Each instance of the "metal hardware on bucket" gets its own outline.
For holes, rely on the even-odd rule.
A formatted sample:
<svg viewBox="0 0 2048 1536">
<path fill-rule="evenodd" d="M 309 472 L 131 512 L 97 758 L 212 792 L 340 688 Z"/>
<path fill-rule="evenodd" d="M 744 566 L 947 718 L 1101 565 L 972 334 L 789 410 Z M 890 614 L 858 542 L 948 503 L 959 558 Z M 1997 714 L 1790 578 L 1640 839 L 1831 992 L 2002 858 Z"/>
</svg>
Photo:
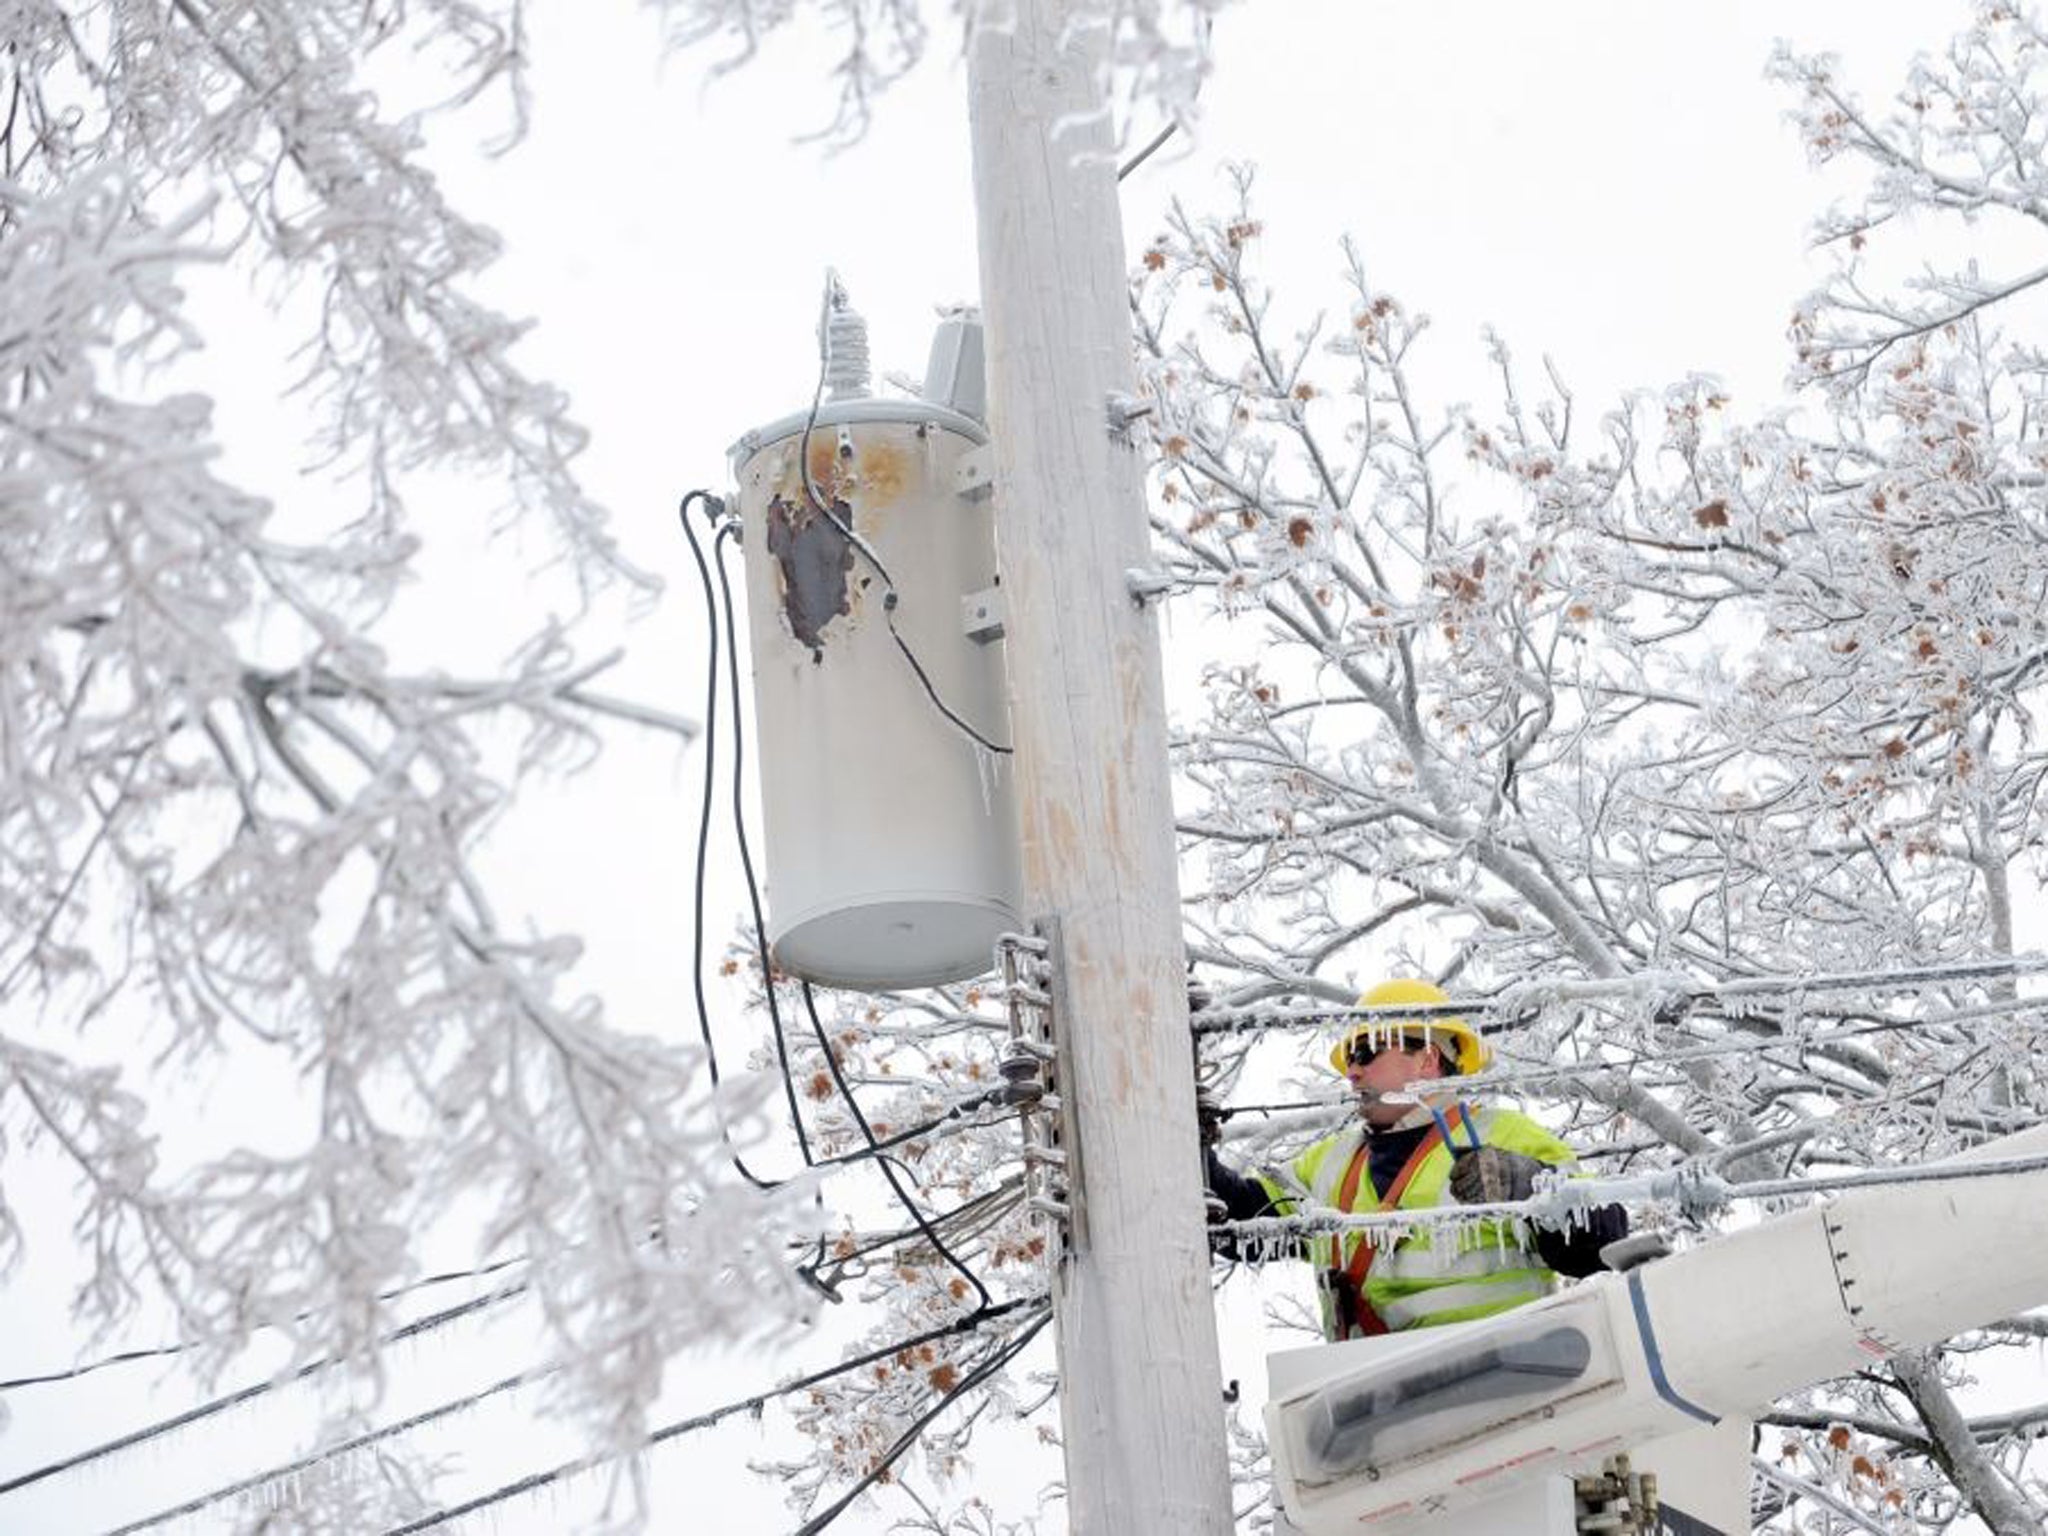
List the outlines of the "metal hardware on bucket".
<svg viewBox="0 0 2048 1536">
<path fill-rule="evenodd" d="M 1627 1453 L 1611 1457 L 1597 1474 L 1574 1478 L 1576 1529 L 1580 1536 L 1660 1536 L 1662 1526 L 1655 1473 L 1633 1471 Z"/>
</svg>

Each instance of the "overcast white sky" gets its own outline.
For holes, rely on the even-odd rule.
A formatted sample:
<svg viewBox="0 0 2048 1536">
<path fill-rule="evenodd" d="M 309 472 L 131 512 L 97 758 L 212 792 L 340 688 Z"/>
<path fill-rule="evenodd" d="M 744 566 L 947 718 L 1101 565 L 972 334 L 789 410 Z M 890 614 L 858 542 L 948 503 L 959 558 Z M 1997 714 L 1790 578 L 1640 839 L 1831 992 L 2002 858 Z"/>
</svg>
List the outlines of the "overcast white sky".
<svg viewBox="0 0 2048 1536">
<path fill-rule="evenodd" d="M 1490 397 L 1481 326 L 1493 323 L 1532 367 L 1547 352 L 1593 412 L 1622 390 L 1713 371 L 1753 410 L 1775 398 L 1790 305 L 1815 279 L 1802 232 L 1824 195 L 1761 73 L 1774 36 L 1841 52 L 1853 83 L 1885 88 L 1914 48 L 1939 46 L 1967 9 L 1959 0 L 1728 0 L 1713 6 L 1622 0 L 1407 0 L 1246 0 L 1222 19 L 1202 126 L 1125 183 L 1127 246 L 1135 258 L 1172 198 L 1220 210 L 1224 159 L 1257 165 L 1268 262 L 1293 313 L 1340 305 L 1338 237 L 1355 234 L 1378 281 L 1436 320 L 1430 370 L 1450 399 Z M 528 141 L 503 158 L 447 157 L 454 198 L 507 238 L 493 293 L 508 310 L 537 318 L 526 365 L 565 384 L 595 436 L 585 468 L 635 558 L 673 583 L 609 686 L 686 713 L 699 708 L 701 621 L 672 510 L 684 489 L 726 483 L 725 448 L 744 431 L 807 403 L 815 371 L 814 326 L 823 269 L 836 266 L 868 320 L 878 369 L 921 372 L 935 305 L 975 297 L 976 262 L 962 74 L 941 24 L 935 59 L 887 100 L 867 141 L 835 156 L 791 141 L 831 113 L 816 49 L 777 44 L 752 67 L 706 86 L 703 55 L 662 61 L 653 17 L 635 6 L 555 3 L 533 7 L 534 117 Z M 659 1033 L 684 1033 L 692 766 L 661 749 L 623 753 L 606 772 L 606 817 L 565 793 L 560 814 L 527 817 L 503 842 L 504 866 L 528 872 L 539 919 L 585 931 L 594 986 L 621 1023 Z M 0 1501 L 0 1530 L 50 1532 L 103 1528 L 264 1464 L 291 1425 L 268 1413 Z M 744 1422 L 653 1456 L 659 1530 L 786 1530 L 778 1492 L 737 1470 L 766 1443 Z M 181 1388 L 149 1400 L 147 1367 L 16 1398 L 0 1446 L 0 1477 L 159 1416 L 185 1400 Z M 284 503 L 309 494 L 277 452 L 276 378 L 224 347 L 215 378 L 232 471 Z M 55 1266 L 34 1266 L 0 1298 L 0 1360 L 30 1369 L 66 1363 Z M 669 1401 L 679 1416 L 829 1360 L 829 1342 L 812 1337 L 779 1356 L 685 1364 Z M 486 1486 L 553 1458 L 515 1412 L 476 1418 L 442 1444 L 470 1461 L 449 1492 Z M 400 1382 L 388 1416 L 502 1375 L 503 1343 Z M 559 1530 L 575 1523 L 570 1505 L 509 1506 L 498 1530 Z M 450 598 L 425 588 L 404 621 L 446 629 Z M 1230 1372 L 1256 1378 L 1259 1340 L 1238 1328 Z M 899 1504 L 845 1517 L 847 1535 L 886 1530 Z M 1000 1479 L 1013 1490 L 1055 1473 L 1051 1460 Z M 721 933 L 738 897 L 728 887 L 710 914 Z M 491 589 L 479 610 L 522 595 Z"/>
</svg>

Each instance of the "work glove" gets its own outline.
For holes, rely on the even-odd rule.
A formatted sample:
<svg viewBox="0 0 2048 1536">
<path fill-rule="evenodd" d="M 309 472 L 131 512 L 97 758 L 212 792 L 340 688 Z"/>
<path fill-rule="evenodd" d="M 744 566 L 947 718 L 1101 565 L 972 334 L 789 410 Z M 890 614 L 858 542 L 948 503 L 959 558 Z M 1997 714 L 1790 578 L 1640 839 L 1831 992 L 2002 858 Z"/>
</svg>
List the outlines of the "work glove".
<svg viewBox="0 0 2048 1536">
<path fill-rule="evenodd" d="M 1449 1181 L 1451 1192 L 1457 1201 L 1470 1204 L 1521 1201 L 1534 1194 L 1536 1174 L 1546 1166 L 1536 1158 L 1494 1147 L 1484 1147 L 1458 1155 L 1454 1160 Z"/>
</svg>

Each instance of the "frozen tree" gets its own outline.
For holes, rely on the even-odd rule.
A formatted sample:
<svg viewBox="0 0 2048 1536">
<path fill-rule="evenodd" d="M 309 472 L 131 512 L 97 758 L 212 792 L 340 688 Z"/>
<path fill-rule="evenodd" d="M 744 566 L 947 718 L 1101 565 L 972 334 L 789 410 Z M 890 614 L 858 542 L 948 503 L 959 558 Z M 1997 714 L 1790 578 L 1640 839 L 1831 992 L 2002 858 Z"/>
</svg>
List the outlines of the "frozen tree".
<svg viewBox="0 0 2048 1536">
<path fill-rule="evenodd" d="M 626 1032 L 575 990 L 573 942 L 500 914 L 477 869 L 480 841 L 532 772 L 581 766 L 614 728 L 689 729 L 598 693 L 574 624 L 542 626 L 489 678 L 392 651 L 379 630 L 419 546 L 407 475 L 459 465 L 548 531 L 587 606 L 643 589 L 574 478 L 580 435 L 556 393 L 518 371 L 515 325 L 471 296 L 493 240 L 450 208 L 420 162 L 424 130 L 480 103 L 522 108 L 517 4 L 0 4 L 9 52 L 0 130 L 0 751 L 0 1138 L 60 1155 L 78 1175 L 88 1320 L 111 1324 L 146 1298 L 224 1356 L 257 1325 L 288 1326 L 303 1358 L 366 1355 L 428 1229 L 473 1224 L 478 1260 L 517 1259 L 547 1326 L 547 1366 L 601 1453 L 642 1446 L 664 1364 L 684 1342 L 794 1319 L 824 1296 L 868 1309 L 847 1365 L 788 1394 L 809 1451 L 773 1469 L 809 1521 L 889 1479 L 911 1530 L 992 1536 L 1036 1523 L 961 1495 L 971 1439 L 1004 1423 L 1056 1437 L 1024 1350 L 1041 1327 L 1048 1229 L 1022 1202 L 1013 1104 L 995 1092 L 1005 1019 L 980 990 L 814 1001 L 745 942 L 728 965 L 777 1032 L 715 1092 L 702 1054 Z M 1499 341 L 1500 399 L 1481 414 L 1430 399 L 1410 366 L 1427 322 L 1353 254 L 1326 316 L 1292 325 L 1255 275 L 1264 233 L 1248 195 L 1220 219 L 1181 214 L 1139 260 L 1133 309 L 1152 398 L 1159 544 L 1201 603 L 1227 617 L 1180 760 L 1191 949 L 1227 1004 L 1352 997 L 1361 968 L 1415 967 L 1493 1000 L 1505 1082 L 1564 1102 L 1570 1134 L 1610 1168 L 1701 1160 L 1732 1179 L 1911 1163 L 2042 1118 L 2041 1024 L 2011 979 L 1721 991 L 1750 977 L 1919 968 L 2013 953 L 2040 870 L 2038 692 L 2044 581 L 2039 352 L 2025 341 L 2035 269 L 1986 276 L 1933 232 L 2041 223 L 2040 33 L 1991 5 L 1879 115 L 1844 95 L 1827 60 L 1780 60 L 1814 153 L 1869 169 L 1864 195 L 1821 229 L 1841 265 L 1793 320 L 1800 413 L 1742 417 L 1711 380 L 1688 379 L 1589 419 L 1553 369 L 1533 384 Z M 2038 1530 L 2048 1498 L 2028 1449 L 2048 1406 L 1971 1417 L 1963 1387 L 1976 1359 L 2044 1332 L 2024 1317 L 1776 1407 L 1757 1494 L 1764 1529 L 1940 1530 L 1971 1514 L 2001 1534 Z M 174 385 L 193 334 L 180 274 L 226 260 L 265 273 L 307 318 L 297 355 L 327 461 L 361 491 L 352 513 L 319 528 L 228 483 L 215 466 L 207 403 Z M 828 0 L 812 9 L 844 39 L 827 139 L 857 136 L 880 92 L 928 47 L 929 14 L 907 0 Z M 276 1145 L 175 1159 L 176 1081 L 243 1071 L 271 1061 L 295 1084 Z M 1120 38 L 1120 99 L 1189 109 L 1213 3 L 1101 3 Z M 309 1480 L 295 1519 L 354 1530 L 434 1507 L 418 1471 L 384 1456 L 376 1484 Z M 805 9 L 782 0 L 667 0 L 679 41 L 728 45 L 734 66 Z M 387 115 L 365 81 L 397 43 L 425 46 L 454 88 L 440 113 Z M 738 1170 L 772 1117 L 820 1169 L 785 1188 Z M 1206 1063 L 1226 1092 L 1288 1049 L 1242 1036 Z M 1258 1436 L 1237 1435 L 1243 1521 L 1260 1520 Z M 1315 1111 L 1244 1141 L 1276 1150 L 1313 1132 Z M 809 1199 L 828 1172 L 851 1165 L 824 1220 Z"/>
<path fill-rule="evenodd" d="M 671 35 L 678 44 L 724 46 L 726 53 L 718 69 L 740 68 L 753 60 L 767 37 L 786 28 L 821 25 L 831 33 L 833 117 L 814 131 L 818 140 L 842 147 L 858 140 L 868 127 L 881 95 L 924 59 L 932 40 L 931 11 L 943 17 L 950 36 L 963 39 L 974 26 L 1007 26 L 1014 0 L 946 0 L 943 5 L 906 0 L 652 0 L 669 20 Z M 1103 27 L 1112 35 L 1112 79 L 1105 83 L 1121 102 L 1180 121 L 1191 114 L 1208 69 L 1210 25 L 1232 0 L 1073 0 L 1068 9 L 1075 26 Z"/>
<path fill-rule="evenodd" d="M 1138 262 L 1133 311 L 1149 384 L 1161 551 L 1224 627 L 1206 626 L 1208 715 L 1180 743 L 1191 949 L 1230 1005 L 1354 997 L 1362 970 L 1416 969 L 1493 999 L 1504 1085 L 1564 1102 L 1567 1129 L 1601 1167 L 1703 1164 L 1736 1181 L 1916 1163 L 2042 1118 L 2041 1025 L 2014 978 L 1943 979 L 1943 965 L 2016 954 L 2015 912 L 2038 883 L 2036 691 L 2042 580 L 2037 354 L 1995 333 L 2039 275 L 1875 269 L 1879 235 L 1931 254 L 1950 249 L 1924 216 L 2037 220 L 2036 38 L 2030 22 L 1988 6 L 1943 63 L 1924 65 L 1882 124 L 1839 94 L 1826 61 L 1780 60 L 1814 151 L 1870 166 L 1861 206 L 1823 221 L 1820 243 L 1844 258 L 1830 285 L 1798 306 L 1789 407 L 1743 419 L 1714 380 L 1690 377 L 1590 417 L 1547 361 L 1534 383 L 1497 339 L 1498 400 L 1482 413 L 1430 399 L 1412 365 L 1428 323 L 1350 251 L 1341 300 L 1307 323 L 1289 323 L 1254 271 L 1264 232 L 1248 193 L 1222 218 L 1178 214 Z M 2020 1318 L 1776 1406 L 1759 1465 L 1760 1528 L 1940 1530 L 1969 1515 L 2001 1534 L 2039 1529 L 2044 1486 L 2027 1452 L 2048 1404 L 1971 1418 L 1958 1394 L 1979 1357 L 2041 1336 L 2038 1319 Z M 1001 1126 L 937 1138 L 904 1161 L 955 1198 L 941 1232 L 841 1233 L 816 1272 L 828 1282 L 874 1275 L 879 1242 L 896 1241 L 873 1343 L 967 1305 L 959 1263 L 1031 1293 Z M 972 995 L 839 1011 L 831 1045 L 785 1023 L 786 1049 L 829 1125 L 835 1052 L 899 1123 L 970 1101 L 987 1077 L 993 1024 Z M 912 1357 L 814 1397 L 815 1457 L 780 1468 L 802 1509 L 882 1456 L 956 1365 Z M 924 32 L 879 25 L 901 11 L 848 6 L 843 131 L 887 77 L 861 45 Z M 1209 1048 L 1205 1070 L 1225 1090 L 1271 1068 L 1249 1036 Z M 1311 1110 L 1243 1135 L 1249 1149 L 1276 1153 L 1324 1129 L 1342 1109 Z M 908 1489 L 919 1531 L 982 1530 L 982 1516 Z M 752 38 L 786 13 L 697 7 L 698 30 Z M 1876 971 L 1926 977 L 1802 989 L 1757 979 Z M 1261 1517 L 1257 1436 L 1237 1445 L 1247 1524 Z M 961 1443 L 948 1439 L 926 1464 L 942 1475 Z"/>
<path fill-rule="evenodd" d="M 2039 352 L 2022 298 L 2040 273 L 1989 274 L 1967 254 L 1974 229 L 2039 222 L 2041 33 L 2009 8 L 1987 5 L 1942 60 L 1920 64 L 1892 112 L 1878 119 L 1842 93 L 1828 60 L 1780 59 L 1813 152 L 1869 166 L 1863 198 L 1820 225 L 1839 266 L 1794 318 L 1796 414 L 1743 421 L 1712 380 L 1688 379 L 1590 420 L 1553 369 L 1534 388 L 1499 341 L 1500 404 L 1483 415 L 1431 403 L 1412 369 L 1427 319 L 1376 285 L 1353 252 L 1341 305 L 1292 326 L 1254 272 L 1263 231 L 1248 195 L 1224 218 L 1178 216 L 1142 258 L 1135 309 L 1157 407 L 1158 531 L 1189 585 L 1260 640 L 1211 664 L 1208 719 L 1184 739 L 1182 831 L 1197 869 L 1195 953 L 1231 978 L 1226 1000 L 1349 996 L 1362 965 L 1414 967 L 1496 1000 L 1505 1083 L 1568 1102 L 1573 1136 L 1620 1163 L 1704 1159 L 1732 1179 L 1917 1161 L 2035 1123 L 2048 1111 L 2039 1016 L 2013 980 L 1715 991 L 1748 978 L 1936 968 L 2016 952 L 2015 913 L 2038 890 L 2043 527 Z M 2025 1317 L 1780 1405 L 1761 1494 L 1769 1529 L 1818 1529 L 1848 1508 L 1880 1529 L 1940 1529 L 1969 1514 L 2000 1534 L 2039 1530 L 2048 1496 L 2028 1449 L 2048 1405 L 1970 1418 L 1957 1394 L 1986 1352 L 2040 1337 Z M 1961 223 L 1954 269 L 1909 260 L 1948 249 L 1945 222 Z M 1241 1043 L 1220 1054 L 1226 1082 L 1249 1054 Z"/>
<path fill-rule="evenodd" d="M 496 239 L 452 206 L 424 164 L 430 135 L 524 126 L 524 32 L 519 4 L 5 0 L 0 112 L 0 700 L 0 1004 L 0 1148 L 73 1177 L 87 1329 L 170 1315 L 203 1372 L 230 1363 L 255 1328 L 282 1329 L 300 1362 L 349 1361 L 375 1382 L 392 1291 L 418 1275 L 426 1242 L 468 1244 L 480 1268 L 514 1264 L 546 1338 L 531 1373 L 583 1419 L 594 1455 L 641 1448 L 665 1364 L 683 1343 L 777 1328 L 893 1243 L 835 1223 L 820 1247 L 812 1179 L 791 1190 L 735 1171 L 763 1132 L 770 1057 L 717 1088 L 699 1051 L 656 1041 L 578 990 L 574 937 L 537 930 L 481 873 L 480 848 L 535 775 L 580 771 L 620 729 L 692 737 L 686 721 L 603 694 L 585 623 L 654 589 L 622 556 L 575 473 L 583 436 L 559 391 L 521 371 L 518 323 L 475 296 Z M 852 1392 L 874 1420 L 823 1471 L 877 1472 L 876 1453 L 942 1397 L 997 1375 L 1043 1322 L 1033 1281 L 1044 1247 L 993 1164 L 1002 1136 L 959 1139 L 958 1168 L 927 1167 L 920 1198 L 957 1190 L 975 1205 L 975 1254 L 1017 1283 L 973 1288 L 921 1217 L 906 1254 L 887 1257 L 880 1333 L 899 1339 L 1016 1300 L 1009 1328 L 917 1345 L 880 1389 L 835 1383 L 803 1412 L 853 1421 L 832 1394 Z M 475 518 L 531 531 L 577 618 L 537 622 L 488 676 L 460 672 L 391 623 L 430 530 L 409 495 L 417 475 L 453 472 L 485 490 Z M 273 298 L 320 467 L 346 496 L 277 508 L 221 470 L 209 401 L 185 382 L 203 341 L 185 291 L 211 268 L 231 269 Z M 1106 4 L 1125 88 L 1183 111 L 1199 80 L 1208 4 Z M 914 5 L 819 6 L 847 40 L 832 140 L 858 134 L 876 93 L 921 54 L 927 30 Z M 379 1440 L 373 1479 L 294 1477 L 293 1517 L 340 1530 L 389 1523 L 433 1506 L 421 1473 Z M 736 39 L 742 57 L 797 7 L 679 3 L 663 6 L 678 42 Z M 267 1106 L 260 1134 L 208 1123 L 203 1102 L 257 1086 Z M 828 1079 L 817 1128 L 823 1157 L 863 1151 Z M 985 1009 L 976 1047 L 935 1059 L 935 1080 L 991 1054 Z M 19 1223 L 0 1195 L 0 1263 L 22 1263 Z M 831 1049 L 797 1035 L 791 1062 L 816 1077 Z M 330 1429 L 336 1444 L 369 1427 L 351 1408 Z M 906 1039 L 945 1033 L 914 1013 Z"/>
<path fill-rule="evenodd" d="M 478 1259 L 523 1258 L 560 1394 L 604 1447 L 637 1445 L 665 1360 L 686 1337 L 744 1334 L 791 1314 L 795 1291 L 773 1237 L 808 1209 L 731 1179 L 695 1055 L 622 1027 L 574 986 L 575 943 L 498 910 L 475 865 L 479 842 L 531 775 L 584 766 L 609 727 L 692 735 L 686 722 L 597 692 L 605 660 L 578 654 L 575 622 L 541 617 L 492 676 L 462 678 L 432 653 L 389 650 L 378 625 L 414 567 L 424 528 L 404 492 L 414 471 L 458 469 L 497 491 L 473 512 L 546 529 L 572 612 L 588 614 L 653 589 L 619 554 L 573 468 L 584 437 L 558 391 L 520 371 L 517 324 L 473 296 L 495 238 L 453 209 L 420 161 L 429 115 L 387 116 L 366 80 L 395 47 L 425 49 L 457 107 L 478 97 L 521 111 L 518 5 L 9 1 L 0 15 L 0 745 L 0 1150 L 41 1149 L 77 1180 L 76 1239 L 91 1261 L 79 1311 L 103 1329 L 146 1301 L 219 1364 L 260 1324 L 288 1329 L 302 1357 L 364 1358 L 389 1315 L 378 1295 L 415 1274 L 425 1234 L 467 1231 Z M 269 503 L 221 477 L 205 398 L 179 390 L 179 363 L 202 343 L 181 292 L 190 272 L 227 262 L 277 293 L 322 462 L 354 498 L 332 522 Z M 190 1155 L 207 1090 L 276 1082 L 262 1135 Z M 332 1512 L 350 1529 L 422 1507 L 419 1491 L 397 1477 L 375 1507 Z M 18 1227 L 0 1194 L 0 1262 L 19 1263 Z M 723 1107 L 742 1142 L 754 1130 L 743 1091 Z"/>
</svg>

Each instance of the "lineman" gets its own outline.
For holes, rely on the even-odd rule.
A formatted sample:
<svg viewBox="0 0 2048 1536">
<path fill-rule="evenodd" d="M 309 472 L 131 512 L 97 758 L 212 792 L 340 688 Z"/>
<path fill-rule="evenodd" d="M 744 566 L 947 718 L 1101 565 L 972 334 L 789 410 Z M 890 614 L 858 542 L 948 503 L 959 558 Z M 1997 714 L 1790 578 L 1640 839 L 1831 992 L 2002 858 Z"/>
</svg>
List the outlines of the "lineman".
<svg viewBox="0 0 2048 1536">
<path fill-rule="evenodd" d="M 1307 1148 L 1285 1170 L 1238 1174 L 1205 1145 L 1208 1184 L 1233 1219 L 1295 1214 L 1304 1208 L 1356 1213 L 1434 1208 L 1448 1197 L 1466 1203 L 1521 1200 L 1533 1194 L 1536 1173 L 1574 1161 L 1570 1147 L 1521 1113 L 1457 1103 L 1452 1095 L 1423 1103 L 1389 1097 L 1410 1081 L 1465 1076 L 1482 1069 L 1491 1054 L 1474 1029 L 1459 1017 L 1361 1020 L 1331 1051 L 1331 1067 L 1346 1076 L 1358 1100 L 1358 1121 Z M 1583 1276 L 1600 1270 L 1599 1249 L 1627 1233 L 1623 1208 L 1607 1205 L 1564 1233 L 1491 1220 L 1439 1231 L 1421 1224 L 1392 1243 L 1376 1247 L 1363 1232 L 1314 1235 L 1297 1249 L 1316 1269 L 1325 1337 L 1332 1341 L 1484 1317 L 1536 1299 L 1553 1289 L 1558 1275 Z M 1444 1003 L 1447 995 L 1429 982 L 1397 978 L 1375 987 L 1360 998 L 1361 1006 Z"/>
</svg>

